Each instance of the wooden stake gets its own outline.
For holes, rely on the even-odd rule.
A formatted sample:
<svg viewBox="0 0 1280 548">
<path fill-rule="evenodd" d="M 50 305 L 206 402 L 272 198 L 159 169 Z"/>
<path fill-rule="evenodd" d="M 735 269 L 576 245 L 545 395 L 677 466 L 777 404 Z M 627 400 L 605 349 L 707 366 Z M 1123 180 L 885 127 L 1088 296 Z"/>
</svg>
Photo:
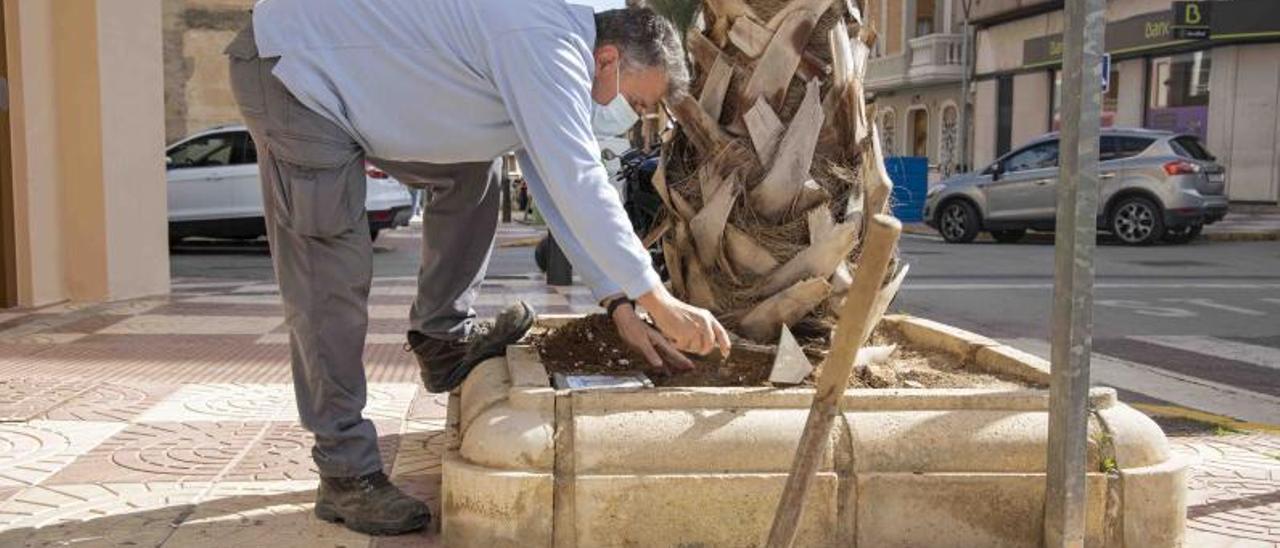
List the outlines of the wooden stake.
<svg viewBox="0 0 1280 548">
<path fill-rule="evenodd" d="M 874 321 L 871 316 L 902 228 L 898 220 L 888 215 L 875 215 L 871 221 L 853 284 L 850 289 L 833 336 L 833 346 L 823 366 L 808 418 L 800 439 L 789 477 L 779 502 L 767 544 L 771 548 L 789 548 L 794 541 L 806 496 L 817 472 L 841 398 L 854 367 L 858 351 L 871 331 L 867 323 Z"/>
</svg>

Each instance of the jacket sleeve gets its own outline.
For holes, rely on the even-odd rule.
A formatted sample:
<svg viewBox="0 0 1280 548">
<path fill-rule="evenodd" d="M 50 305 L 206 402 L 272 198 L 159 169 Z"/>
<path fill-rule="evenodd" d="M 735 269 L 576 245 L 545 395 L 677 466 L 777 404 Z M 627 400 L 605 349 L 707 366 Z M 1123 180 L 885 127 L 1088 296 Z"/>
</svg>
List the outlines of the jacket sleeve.
<svg viewBox="0 0 1280 548">
<path fill-rule="evenodd" d="M 592 287 L 595 292 L 615 286 L 634 299 L 656 288 L 662 282 L 652 267 L 650 257 L 634 233 L 615 189 L 610 185 L 599 157 L 599 147 L 590 129 L 590 57 L 580 38 L 561 31 L 536 28 L 509 33 L 501 46 L 490 49 L 492 77 L 523 143 L 522 166 L 530 169 L 529 186 L 543 211 L 560 218 L 548 225 L 576 267 L 586 275 L 599 274 Z"/>
</svg>

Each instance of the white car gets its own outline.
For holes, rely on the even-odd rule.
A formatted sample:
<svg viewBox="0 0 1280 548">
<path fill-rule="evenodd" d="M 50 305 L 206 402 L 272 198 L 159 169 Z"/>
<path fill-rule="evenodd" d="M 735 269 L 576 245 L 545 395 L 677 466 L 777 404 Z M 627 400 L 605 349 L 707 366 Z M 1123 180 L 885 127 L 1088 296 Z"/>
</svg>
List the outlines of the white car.
<svg viewBox="0 0 1280 548">
<path fill-rule="evenodd" d="M 244 239 L 252 239 L 265 235 L 264 210 L 256 152 L 251 136 L 244 126 L 222 126 L 196 133 L 168 147 L 166 155 L 168 193 L 169 242 L 175 243 L 192 236 Z M 375 239 L 381 230 L 407 225 L 412 214 L 413 198 L 407 188 L 371 165 L 366 165 L 367 185 L 366 207 L 371 237 Z"/>
</svg>

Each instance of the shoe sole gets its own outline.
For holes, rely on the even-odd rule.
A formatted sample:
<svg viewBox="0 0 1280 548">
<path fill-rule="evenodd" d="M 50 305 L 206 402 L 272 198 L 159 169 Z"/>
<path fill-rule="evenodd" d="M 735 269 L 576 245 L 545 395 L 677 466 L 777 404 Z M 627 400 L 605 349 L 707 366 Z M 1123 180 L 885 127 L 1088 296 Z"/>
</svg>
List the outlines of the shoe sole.
<svg viewBox="0 0 1280 548">
<path fill-rule="evenodd" d="M 317 518 L 327 522 L 339 524 L 353 531 L 372 536 L 391 536 L 409 533 L 424 529 L 430 522 L 430 513 L 418 516 L 407 524 L 390 524 L 373 522 L 362 520 L 349 520 L 342 516 L 336 509 L 326 504 L 316 504 L 314 512 Z"/>
<path fill-rule="evenodd" d="M 477 355 L 464 357 L 466 363 L 453 372 L 458 380 L 450 383 L 438 384 L 424 382 L 429 393 L 444 393 L 449 392 L 460 386 L 470 374 L 475 367 L 489 359 L 504 355 L 509 344 L 514 344 L 524 337 L 533 326 L 537 316 L 536 311 L 530 306 L 522 301 L 520 304 L 525 307 L 528 313 L 524 322 L 517 326 L 512 335 L 504 339 L 505 344 L 496 345 L 488 351 Z"/>
</svg>

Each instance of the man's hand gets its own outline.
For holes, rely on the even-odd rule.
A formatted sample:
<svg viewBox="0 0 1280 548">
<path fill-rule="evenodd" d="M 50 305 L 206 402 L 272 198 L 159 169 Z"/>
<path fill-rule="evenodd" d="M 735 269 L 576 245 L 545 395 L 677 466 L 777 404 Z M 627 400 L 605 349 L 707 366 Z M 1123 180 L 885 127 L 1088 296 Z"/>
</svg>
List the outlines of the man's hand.
<svg viewBox="0 0 1280 548">
<path fill-rule="evenodd" d="M 705 356 L 718 347 L 723 357 L 728 357 L 731 345 L 727 331 L 723 327 L 709 311 L 685 303 L 672 296 L 663 285 L 639 298 L 639 303 L 647 310 L 662 334 L 680 350 Z"/>
<path fill-rule="evenodd" d="M 622 339 L 635 350 L 643 355 L 651 370 L 661 370 L 674 369 L 678 371 L 687 371 L 693 369 L 693 363 L 676 349 L 667 339 L 654 329 L 639 316 L 631 304 L 627 303 L 616 306 L 612 315 L 612 319 Z"/>
</svg>

